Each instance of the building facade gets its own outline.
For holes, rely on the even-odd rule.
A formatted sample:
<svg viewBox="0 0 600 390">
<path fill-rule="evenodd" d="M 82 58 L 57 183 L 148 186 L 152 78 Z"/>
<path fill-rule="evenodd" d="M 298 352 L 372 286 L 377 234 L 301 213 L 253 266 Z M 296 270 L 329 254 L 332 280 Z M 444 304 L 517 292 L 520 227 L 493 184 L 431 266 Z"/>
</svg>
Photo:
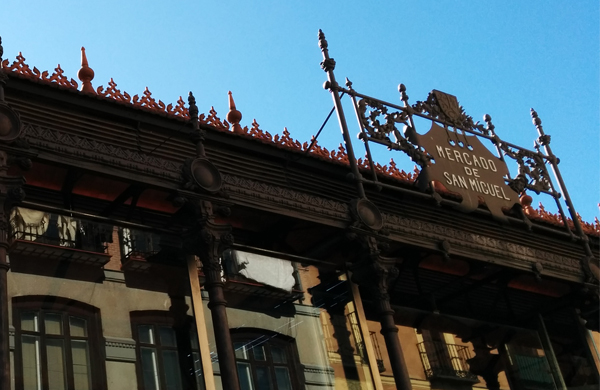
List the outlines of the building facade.
<svg viewBox="0 0 600 390">
<path fill-rule="evenodd" d="M 494 140 L 493 124 L 486 118 L 486 132 L 460 111 L 452 115 L 453 97 L 435 90 L 427 101 L 409 105 L 404 92 L 396 116 L 385 115 L 381 103 L 336 84 L 324 36 L 320 37 L 323 65 L 340 119 L 344 119 L 338 92 L 351 94 L 358 112 L 364 114 L 362 139 L 408 153 L 421 167 L 421 174 L 355 159 L 349 140 L 338 152 L 296 141 L 287 132 L 273 137 L 254 124 L 244 128 L 230 93 L 228 120 L 220 120 L 215 111 L 199 115 L 193 96 L 174 105 L 156 101 L 148 90 L 132 97 L 110 82 L 108 88 L 92 86 L 93 74 L 83 51 L 79 82 L 67 78 L 58 66 L 52 74 L 29 68 L 21 54 L 13 61 L 3 60 L 0 70 L 0 223 L 0 388 L 21 390 L 346 389 L 550 389 L 589 390 L 600 386 L 598 275 L 599 226 L 533 209 L 526 191 L 559 192 L 543 178 L 531 180 L 539 166 L 520 174 L 505 187 L 502 162 L 463 131 L 478 131 Z M 432 146 L 414 130 L 413 115 L 422 117 L 455 138 L 462 128 L 464 137 L 440 146 Z M 446 165 L 440 180 L 432 167 L 461 162 L 463 171 L 482 180 L 468 182 Z M 522 154 L 497 141 L 499 151 L 532 162 L 537 154 Z M 395 130 L 395 123 L 408 125 L 404 135 Z M 492 184 L 497 172 L 503 184 Z M 469 147 L 454 151 L 464 141 Z"/>
</svg>

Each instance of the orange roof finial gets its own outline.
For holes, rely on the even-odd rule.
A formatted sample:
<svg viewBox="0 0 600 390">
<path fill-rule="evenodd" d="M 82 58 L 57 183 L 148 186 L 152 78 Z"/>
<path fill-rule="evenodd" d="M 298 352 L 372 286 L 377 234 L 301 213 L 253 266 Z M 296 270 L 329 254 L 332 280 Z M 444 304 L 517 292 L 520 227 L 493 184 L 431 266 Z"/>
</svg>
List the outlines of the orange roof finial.
<svg viewBox="0 0 600 390">
<path fill-rule="evenodd" d="M 78 72 L 77 77 L 82 81 L 81 90 L 83 92 L 94 94 L 96 94 L 96 92 L 92 86 L 91 81 L 94 77 L 94 71 L 89 67 L 84 46 L 81 49 L 81 68 Z"/>
<path fill-rule="evenodd" d="M 532 197 L 523 192 L 519 199 L 522 206 L 525 214 L 532 217 L 536 216 L 537 214 L 536 210 L 531 206 L 533 199 Z"/>
<path fill-rule="evenodd" d="M 241 112 L 236 109 L 235 103 L 232 96 L 232 92 L 230 91 L 228 92 L 229 102 L 229 108 L 231 110 L 227 113 L 226 118 L 228 122 L 232 125 L 232 131 L 237 134 L 244 134 L 244 130 L 242 128 L 239 123 L 242 118 Z"/>
</svg>

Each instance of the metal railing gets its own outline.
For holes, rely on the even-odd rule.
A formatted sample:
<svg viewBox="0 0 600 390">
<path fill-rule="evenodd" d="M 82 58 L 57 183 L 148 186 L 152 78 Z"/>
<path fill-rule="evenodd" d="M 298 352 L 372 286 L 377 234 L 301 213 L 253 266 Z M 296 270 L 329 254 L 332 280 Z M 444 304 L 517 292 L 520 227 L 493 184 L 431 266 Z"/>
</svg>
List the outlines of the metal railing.
<svg viewBox="0 0 600 390">
<path fill-rule="evenodd" d="M 418 347 L 427 378 L 428 379 L 444 378 L 453 379 L 462 379 L 476 382 L 478 379 L 476 375 L 470 372 L 469 366 L 467 362 L 471 357 L 468 347 L 455 344 L 449 344 L 442 341 L 426 341 L 418 344 Z"/>
<path fill-rule="evenodd" d="M 382 353 L 376 336 L 376 332 L 374 331 L 370 331 L 370 337 L 372 345 L 374 350 L 377 366 L 380 373 L 385 371 L 385 368 Z"/>
<path fill-rule="evenodd" d="M 22 208 L 14 208 L 10 215 L 11 239 L 34 242 L 42 244 L 101 253 L 105 253 L 107 248 L 106 242 L 112 242 L 112 226 L 84 220 L 78 218 Z"/>
<path fill-rule="evenodd" d="M 124 259 L 134 258 L 147 260 L 151 256 L 156 254 L 161 250 L 160 241 L 160 236 L 156 234 L 148 232 L 126 228 L 120 228 L 119 233 L 121 244 L 122 255 Z"/>
<path fill-rule="evenodd" d="M 368 361 L 368 356 L 365 344 L 360 329 L 356 312 L 351 312 L 346 315 L 346 325 L 349 329 L 352 336 L 350 341 L 354 351 L 354 355 L 359 356 L 362 363 L 367 365 Z M 376 332 L 370 331 L 369 333 L 371 342 L 375 353 L 375 357 L 379 372 L 385 371 L 384 363 L 379 343 L 376 336 Z M 329 325 L 324 327 L 325 339 L 327 350 L 330 352 L 339 352 L 338 342 L 334 338 L 333 333 L 329 329 Z"/>
</svg>

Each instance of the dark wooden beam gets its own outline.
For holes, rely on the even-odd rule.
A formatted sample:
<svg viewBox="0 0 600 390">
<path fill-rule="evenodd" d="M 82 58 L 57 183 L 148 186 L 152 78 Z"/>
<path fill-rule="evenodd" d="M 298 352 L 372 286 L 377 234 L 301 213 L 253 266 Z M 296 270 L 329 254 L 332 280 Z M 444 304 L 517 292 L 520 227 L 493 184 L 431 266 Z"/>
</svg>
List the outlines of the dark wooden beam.
<svg viewBox="0 0 600 390">
<path fill-rule="evenodd" d="M 74 187 L 76 183 L 80 180 L 84 173 L 81 169 L 74 167 L 69 167 L 61 188 L 61 192 L 63 199 L 63 204 L 66 209 L 73 209 L 72 200 L 72 192 Z"/>
<path fill-rule="evenodd" d="M 125 203 L 128 199 L 133 198 L 135 199 L 135 205 L 133 199 L 131 205 L 134 207 L 129 211 L 128 218 L 130 220 L 132 216 L 132 210 L 136 205 L 140 195 L 143 191 L 145 189 L 137 184 L 133 184 L 128 187 L 103 210 L 100 215 L 104 217 L 108 217 L 116 210 Z"/>
<path fill-rule="evenodd" d="M 464 288 L 460 290 L 446 295 L 436 300 L 439 306 L 447 303 L 457 298 L 470 292 L 475 290 L 480 287 L 493 282 L 509 272 L 506 268 L 497 272 L 495 272 L 482 279 L 475 282 Z"/>
</svg>

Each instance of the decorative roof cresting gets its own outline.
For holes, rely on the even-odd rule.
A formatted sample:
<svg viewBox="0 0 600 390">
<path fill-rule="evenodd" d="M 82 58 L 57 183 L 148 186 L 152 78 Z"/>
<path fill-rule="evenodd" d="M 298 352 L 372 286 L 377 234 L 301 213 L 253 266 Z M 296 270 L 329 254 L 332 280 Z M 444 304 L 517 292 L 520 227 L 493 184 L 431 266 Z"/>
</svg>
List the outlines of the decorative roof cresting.
<svg viewBox="0 0 600 390">
<path fill-rule="evenodd" d="M 91 82 L 94 77 L 94 71 L 90 68 L 84 48 L 81 48 L 81 67 L 77 74 L 82 83 L 81 92 L 94 95 L 101 99 L 105 99 L 163 116 L 185 121 L 190 119 L 189 112 L 181 96 L 175 105 L 166 104 L 159 100 L 155 100 L 147 87 L 140 98 L 139 94 L 133 96 L 117 88 L 117 83 L 111 78 L 108 83 L 108 87 L 100 86 L 94 90 Z M 243 115 L 236 107 L 231 92 L 228 92 L 229 110 L 225 120 L 220 119 L 213 106 L 207 114 L 200 114 L 198 118 L 199 123 L 210 126 L 218 131 L 231 133 L 295 152 L 306 152 L 309 146 L 308 142 L 302 143 L 292 138 L 288 129 L 284 128 L 282 135 L 272 135 L 267 131 L 263 131 L 254 118 L 250 128 L 239 125 Z M 5 74 L 27 80 L 77 92 L 79 84 L 73 79 L 65 76 L 59 63 L 52 74 L 47 71 L 40 71 L 35 67 L 31 68 L 25 61 L 25 57 L 19 52 L 12 64 L 0 54 L 0 80 Z M 375 162 L 375 170 L 377 174 L 406 184 L 413 184 L 420 171 L 416 166 L 414 172 L 406 172 L 398 168 L 392 158 L 387 166 Z M 330 150 L 315 143 L 307 154 L 314 158 L 345 165 L 349 164 L 347 153 L 341 144 L 336 150 Z M 562 226 L 562 222 L 558 216 L 545 210 L 541 203 L 538 210 L 533 208 L 528 196 L 521 201 L 527 215 L 530 219 L 551 224 L 557 226 Z M 600 237 L 600 223 L 597 218 L 592 224 L 579 219 L 585 233 Z M 367 159 L 358 158 L 357 164 L 360 170 L 369 171 L 369 164 Z M 568 222 L 571 226 L 573 222 L 568 218 Z"/>
</svg>

